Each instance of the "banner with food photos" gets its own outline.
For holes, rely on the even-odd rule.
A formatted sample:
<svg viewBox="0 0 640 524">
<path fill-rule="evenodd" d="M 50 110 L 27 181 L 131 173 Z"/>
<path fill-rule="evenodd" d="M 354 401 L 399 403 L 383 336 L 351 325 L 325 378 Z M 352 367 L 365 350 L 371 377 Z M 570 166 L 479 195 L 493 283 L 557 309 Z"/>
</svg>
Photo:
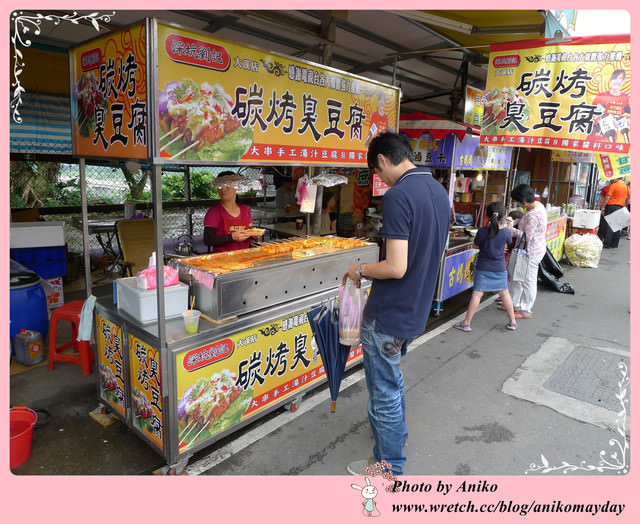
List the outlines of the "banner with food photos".
<svg viewBox="0 0 640 524">
<path fill-rule="evenodd" d="M 176 354 L 177 420 L 178 427 L 179 453 L 184 452 L 241 422 L 253 417 L 285 399 L 294 399 L 312 385 L 326 379 L 326 372 L 315 341 L 307 315 L 309 310 L 303 309 L 266 323 Z M 347 360 L 347 367 L 362 358 L 362 345 L 351 347 Z"/>
<path fill-rule="evenodd" d="M 119 31 L 89 41 L 70 49 L 72 140 L 74 155 L 85 157 L 103 157 L 123 159 L 145 159 L 149 158 L 148 143 L 147 66 L 146 45 L 147 35 L 146 24 L 142 22 Z"/>
<path fill-rule="evenodd" d="M 159 23 L 157 27 L 158 76 L 157 111 L 154 117 L 157 123 L 156 155 L 171 162 L 224 163 L 366 166 L 366 151 L 371 138 L 382 131 L 398 129 L 400 89 L 320 65 L 213 38 L 203 34 Z"/>
<path fill-rule="evenodd" d="M 491 45 L 481 137 L 482 144 L 501 144 L 514 146 L 569 150 L 607 154 L 625 154 L 629 152 L 631 127 L 630 108 L 631 78 L 630 35 L 571 37 L 569 42 L 552 43 L 550 39 L 532 40 Z"/>
</svg>

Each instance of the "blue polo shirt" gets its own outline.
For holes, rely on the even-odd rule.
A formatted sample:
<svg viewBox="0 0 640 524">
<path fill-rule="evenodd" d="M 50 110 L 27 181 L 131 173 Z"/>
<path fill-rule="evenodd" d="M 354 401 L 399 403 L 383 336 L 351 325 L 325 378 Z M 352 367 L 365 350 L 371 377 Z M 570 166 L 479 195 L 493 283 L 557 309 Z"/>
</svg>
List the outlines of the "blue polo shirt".
<svg viewBox="0 0 640 524">
<path fill-rule="evenodd" d="M 365 319 L 376 321 L 376 331 L 405 339 L 410 339 L 424 332 L 431 307 L 441 260 L 448 236 L 451 209 L 447 193 L 441 184 L 434 179 L 429 171 L 423 168 L 415 168 L 407 171 L 383 196 L 383 224 L 381 233 L 382 239 L 408 239 L 408 262 L 406 274 L 400 279 L 374 279 L 364 312 Z M 383 245 L 382 260 L 387 255 Z"/>
</svg>

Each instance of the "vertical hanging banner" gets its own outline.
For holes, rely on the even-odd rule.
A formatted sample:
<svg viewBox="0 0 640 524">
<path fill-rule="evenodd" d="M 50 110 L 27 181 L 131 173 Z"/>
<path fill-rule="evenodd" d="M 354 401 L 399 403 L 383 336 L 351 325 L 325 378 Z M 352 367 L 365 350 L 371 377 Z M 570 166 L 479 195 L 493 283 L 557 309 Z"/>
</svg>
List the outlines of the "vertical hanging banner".
<svg viewBox="0 0 640 524">
<path fill-rule="evenodd" d="M 553 43 L 549 40 L 533 40 L 492 45 L 491 50 L 481 137 L 482 144 L 549 148 L 609 154 L 627 154 L 630 148 L 630 35 L 615 35 L 594 37 L 573 37 L 566 43 Z"/>
<path fill-rule="evenodd" d="M 76 156 L 142 159 L 148 159 L 147 67 L 146 50 L 147 31 L 145 22 L 84 43 L 70 49 L 72 132 L 73 151 Z"/>
<path fill-rule="evenodd" d="M 157 23 L 158 84 L 157 89 L 157 111 L 154 116 L 157 123 L 156 155 L 160 160 L 205 163 L 228 163 L 365 166 L 368 141 L 380 132 L 390 129 L 398 131 L 400 89 L 320 65 L 221 40 L 163 23 Z"/>
<path fill-rule="evenodd" d="M 464 110 L 464 123 L 479 127 L 482 121 L 484 108 L 484 91 L 468 86 L 466 86 L 466 92 Z"/>
</svg>

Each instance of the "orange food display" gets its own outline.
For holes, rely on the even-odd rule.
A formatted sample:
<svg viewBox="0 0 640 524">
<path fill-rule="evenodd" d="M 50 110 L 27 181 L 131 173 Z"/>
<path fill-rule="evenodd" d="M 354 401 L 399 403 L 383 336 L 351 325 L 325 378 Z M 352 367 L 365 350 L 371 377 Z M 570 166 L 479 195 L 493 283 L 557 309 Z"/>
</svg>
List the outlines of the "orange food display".
<svg viewBox="0 0 640 524">
<path fill-rule="evenodd" d="M 204 255 L 181 259 L 182 263 L 218 274 L 223 274 L 233 271 L 251 268 L 257 261 L 267 261 L 271 258 L 280 260 L 284 256 L 292 259 L 303 258 L 365 246 L 370 244 L 365 240 L 354 238 L 326 237 L 309 237 L 280 241 L 266 242 L 255 248 Z"/>
</svg>

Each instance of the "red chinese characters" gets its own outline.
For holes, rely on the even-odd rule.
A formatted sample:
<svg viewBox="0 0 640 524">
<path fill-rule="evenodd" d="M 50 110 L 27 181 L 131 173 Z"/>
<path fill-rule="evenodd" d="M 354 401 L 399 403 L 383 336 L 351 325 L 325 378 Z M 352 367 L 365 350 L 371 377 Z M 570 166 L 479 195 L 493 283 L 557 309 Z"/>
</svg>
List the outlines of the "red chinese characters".
<svg viewBox="0 0 640 524">
<path fill-rule="evenodd" d="M 185 64 L 203 67 L 224 72 L 230 67 L 230 57 L 228 52 L 225 47 L 211 43 L 176 34 L 171 34 L 165 40 L 165 49 L 168 55 L 173 61 Z"/>
</svg>

